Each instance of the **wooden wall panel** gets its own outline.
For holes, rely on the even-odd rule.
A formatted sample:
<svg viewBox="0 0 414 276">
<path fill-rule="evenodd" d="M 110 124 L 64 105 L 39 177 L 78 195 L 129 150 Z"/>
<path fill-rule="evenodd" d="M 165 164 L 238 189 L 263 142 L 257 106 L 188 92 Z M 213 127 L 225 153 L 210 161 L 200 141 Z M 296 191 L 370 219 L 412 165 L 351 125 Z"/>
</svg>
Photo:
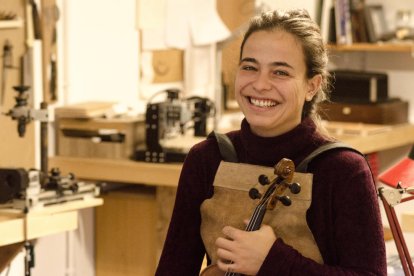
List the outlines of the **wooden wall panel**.
<svg viewBox="0 0 414 276">
<path fill-rule="evenodd" d="M 3 114 L 7 112 L 15 105 L 15 92 L 12 87 L 20 83 L 20 73 L 18 69 L 12 69 L 7 71 L 6 86 L 5 92 L 4 105 L 0 107 L 0 167 L 19 167 L 32 168 L 35 162 L 33 142 L 34 140 L 34 130 L 32 122 L 27 128 L 25 136 L 22 138 L 18 137 L 17 128 L 17 122 Z M 20 57 L 26 52 L 25 39 L 25 30 L 24 26 L 20 28 L 4 29 L 0 29 L 0 45 L 1 57 L 3 53 L 3 47 L 6 40 L 9 40 L 13 47 L 12 51 L 13 55 L 13 63 L 16 67 L 20 66 Z M 24 1 L 8 0 L 1 0 L 0 11 L 16 13 L 19 18 L 25 19 Z M 0 84 L 2 80 L 2 58 L 0 64 Z"/>
</svg>

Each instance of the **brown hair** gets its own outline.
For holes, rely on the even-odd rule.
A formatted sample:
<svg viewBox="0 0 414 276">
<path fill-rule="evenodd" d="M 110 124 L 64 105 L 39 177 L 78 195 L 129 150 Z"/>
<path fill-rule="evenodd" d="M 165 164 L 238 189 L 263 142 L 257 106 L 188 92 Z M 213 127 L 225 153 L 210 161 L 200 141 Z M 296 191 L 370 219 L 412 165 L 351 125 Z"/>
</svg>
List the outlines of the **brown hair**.
<svg viewBox="0 0 414 276">
<path fill-rule="evenodd" d="M 330 84 L 330 75 L 327 69 L 328 59 L 327 51 L 322 39 L 319 26 L 311 19 L 307 11 L 302 9 L 295 9 L 283 12 L 277 10 L 266 12 L 252 18 L 248 29 L 244 36 L 240 49 L 240 59 L 241 59 L 245 42 L 254 32 L 263 31 L 283 30 L 295 36 L 302 46 L 304 54 L 306 67 L 306 75 L 309 79 L 320 73 L 322 80 L 321 85 L 319 90 L 310 102 L 305 102 L 302 115 L 304 117 L 311 117 L 318 124 L 320 120 L 318 113 L 318 103 L 328 99 Z"/>
</svg>

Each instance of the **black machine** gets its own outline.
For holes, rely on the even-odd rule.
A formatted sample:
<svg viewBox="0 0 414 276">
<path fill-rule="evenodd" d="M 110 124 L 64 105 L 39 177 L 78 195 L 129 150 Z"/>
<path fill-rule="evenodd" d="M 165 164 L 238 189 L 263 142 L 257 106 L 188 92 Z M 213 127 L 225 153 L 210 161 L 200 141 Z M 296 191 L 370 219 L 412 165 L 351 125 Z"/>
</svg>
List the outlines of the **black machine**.
<svg viewBox="0 0 414 276">
<path fill-rule="evenodd" d="M 167 146 L 166 142 L 180 136 L 184 136 L 188 132 L 193 131 L 193 136 L 198 137 L 207 137 L 208 121 L 209 118 L 214 118 L 215 112 L 215 107 L 213 102 L 209 99 L 197 96 L 186 98 L 180 98 L 180 91 L 175 89 L 169 89 L 155 94 L 149 101 L 147 105 L 145 122 L 146 126 L 146 137 L 145 146 L 141 146 L 136 150 L 135 159 L 141 161 L 158 163 L 171 162 L 183 162 L 187 152 L 184 148 Z M 166 94 L 166 100 L 161 102 L 153 103 L 150 101 L 160 94 Z"/>
</svg>

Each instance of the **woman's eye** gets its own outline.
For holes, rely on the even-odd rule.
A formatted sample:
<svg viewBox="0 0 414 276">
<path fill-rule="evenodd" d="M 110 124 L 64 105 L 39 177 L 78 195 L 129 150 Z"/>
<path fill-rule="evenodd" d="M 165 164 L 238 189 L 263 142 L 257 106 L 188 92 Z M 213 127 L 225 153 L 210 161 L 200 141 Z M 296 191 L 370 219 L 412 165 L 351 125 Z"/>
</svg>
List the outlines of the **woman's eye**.
<svg viewBox="0 0 414 276">
<path fill-rule="evenodd" d="M 254 71 L 257 69 L 253 66 L 247 65 L 245 65 L 240 68 L 243 70 L 250 71 Z"/>
<path fill-rule="evenodd" d="M 277 70 L 276 69 L 273 73 L 274 75 L 281 76 L 289 76 L 289 73 L 285 71 Z"/>
</svg>

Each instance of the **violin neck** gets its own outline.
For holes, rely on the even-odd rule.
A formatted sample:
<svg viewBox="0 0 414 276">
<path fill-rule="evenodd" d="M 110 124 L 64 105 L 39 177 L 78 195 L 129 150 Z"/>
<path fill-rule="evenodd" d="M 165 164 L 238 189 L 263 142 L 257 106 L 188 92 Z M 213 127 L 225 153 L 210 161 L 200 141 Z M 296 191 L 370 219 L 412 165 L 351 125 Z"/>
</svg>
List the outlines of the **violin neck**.
<svg viewBox="0 0 414 276">
<path fill-rule="evenodd" d="M 249 223 L 246 227 L 245 230 L 248 231 L 254 231 L 259 229 L 262 223 L 264 216 L 266 212 L 266 206 L 261 204 L 261 205 L 256 206 L 255 210 L 254 210 L 253 214 L 250 219 Z"/>
</svg>

